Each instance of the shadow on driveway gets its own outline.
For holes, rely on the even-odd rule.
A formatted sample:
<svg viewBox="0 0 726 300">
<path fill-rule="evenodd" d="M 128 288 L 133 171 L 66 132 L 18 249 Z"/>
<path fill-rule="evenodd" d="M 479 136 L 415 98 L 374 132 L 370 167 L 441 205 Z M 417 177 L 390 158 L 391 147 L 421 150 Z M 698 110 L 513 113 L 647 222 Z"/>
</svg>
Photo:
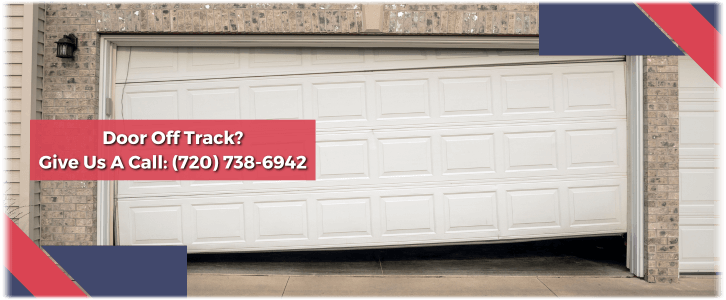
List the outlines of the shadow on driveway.
<svg viewBox="0 0 726 300">
<path fill-rule="evenodd" d="M 623 238 L 618 236 L 562 239 L 528 242 L 472 245 L 436 246 L 380 249 L 316 251 L 269 252 L 259 253 L 189 254 L 187 260 L 188 274 L 204 273 L 223 274 L 268 275 L 482 275 L 505 276 L 577 276 L 628 277 L 633 276 L 625 266 L 626 250 Z"/>
</svg>

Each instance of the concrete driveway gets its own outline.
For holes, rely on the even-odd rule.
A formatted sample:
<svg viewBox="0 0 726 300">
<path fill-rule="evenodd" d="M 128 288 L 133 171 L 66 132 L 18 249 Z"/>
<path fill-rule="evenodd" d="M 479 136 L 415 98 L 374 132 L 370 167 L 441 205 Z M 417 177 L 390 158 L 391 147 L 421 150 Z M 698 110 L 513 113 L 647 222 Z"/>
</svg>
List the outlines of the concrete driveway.
<svg viewBox="0 0 726 300">
<path fill-rule="evenodd" d="M 346 276 L 342 275 L 324 276 L 232 275 L 212 274 L 188 274 L 188 296 L 256 296 L 279 297 L 312 296 L 493 296 L 623 296 L 715 296 L 720 295 L 720 282 L 717 277 L 683 278 L 676 284 L 652 284 L 636 278 L 571 277 L 497 276 L 403 276 L 389 275 L 367 276 Z"/>
</svg>

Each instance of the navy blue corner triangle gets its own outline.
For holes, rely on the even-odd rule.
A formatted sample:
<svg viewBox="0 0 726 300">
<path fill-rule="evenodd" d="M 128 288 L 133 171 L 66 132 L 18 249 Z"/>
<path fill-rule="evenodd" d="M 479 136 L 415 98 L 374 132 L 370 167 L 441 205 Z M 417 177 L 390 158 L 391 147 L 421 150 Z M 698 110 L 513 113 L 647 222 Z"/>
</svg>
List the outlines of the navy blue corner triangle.
<svg viewBox="0 0 726 300">
<path fill-rule="evenodd" d="M 684 55 L 675 44 L 657 28 L 653 22 L 633 3 L 595 4 L 574 4 L 540 3 L 540 33 L 539 37 L 540 55 Z"/>
<path fill-rule="evenodd" d="M 713 26 L 716 30 L 720 32 L 720 15 L 719 4 L 715 3 L 691 3 L 694 8 Z"/>
<path fill-rule="evenodd" d="M 6 273 L 7 285 L 7 296 L 14 297 L 35 297 L 6 267 L 5 269 Z"/>
<path fill-rule="evenodd" d="M 186 255 L 187 251 L 186 246 L 43 246 L 49 255 L 91 296 L 187 296 Z"/>
</svg>

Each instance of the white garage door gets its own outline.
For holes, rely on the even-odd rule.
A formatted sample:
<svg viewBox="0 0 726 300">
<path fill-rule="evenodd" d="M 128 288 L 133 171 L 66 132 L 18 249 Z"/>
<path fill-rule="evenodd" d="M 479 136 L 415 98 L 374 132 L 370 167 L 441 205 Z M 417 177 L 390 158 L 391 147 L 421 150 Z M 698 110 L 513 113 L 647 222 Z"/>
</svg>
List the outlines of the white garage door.
<svg viewBox="0 0 726 300">
<path fill-rule="evenodd" d="M 680 56 L 679 63 L 680 155 L 680 212 L 679 221 L 680 225 L 679 262 L 680 272 L 718 272 L 718 248 L 717 179 L 717 124 L 718 98 L 720 94 L 720 88 L 689 56 Z"/>
<path fill-rule="evenodd" d="M 190 252 L 282 250 L 316 248 L 388 246 L 622 233 L 626 231 L 626 115 L 623 57 L 539 57 L 536 52 L 377 49 L 257 49 L 133 48 L 120 48 L 116 77 L 115 118 L 136 119 L 317 119 L 317 181 L 121 181 L 118 185 L 120 239 L 123 245 L 156 244 L 185 244 Z"/>
</svg>

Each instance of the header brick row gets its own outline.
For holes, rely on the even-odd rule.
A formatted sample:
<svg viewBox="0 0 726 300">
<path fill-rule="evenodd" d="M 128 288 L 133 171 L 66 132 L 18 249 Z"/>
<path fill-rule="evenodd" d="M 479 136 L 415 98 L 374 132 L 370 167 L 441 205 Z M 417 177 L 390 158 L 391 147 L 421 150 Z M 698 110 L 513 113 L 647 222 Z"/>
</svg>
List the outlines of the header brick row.
<svg viewBox="0 0 726 300">
<path fill-rule="evenodd" d="M 362 4 L 162 4 L 148 3 L 144 4 L 55 4 L 47 11 L 53 30 L 68 32 L 129 33 L 187 33 L 202 34 L 206 33 L 221 34 L 249 33 L 328 34 L 362 34 Z M 377 34 L 450 34 L 473 35 L 535 35 L 539 33 L 538 12 L 539 6 L 535 4 L 484 4 L 428 5 L 386 4 L 382 6 L 383 32 Z"/>
</svg>

